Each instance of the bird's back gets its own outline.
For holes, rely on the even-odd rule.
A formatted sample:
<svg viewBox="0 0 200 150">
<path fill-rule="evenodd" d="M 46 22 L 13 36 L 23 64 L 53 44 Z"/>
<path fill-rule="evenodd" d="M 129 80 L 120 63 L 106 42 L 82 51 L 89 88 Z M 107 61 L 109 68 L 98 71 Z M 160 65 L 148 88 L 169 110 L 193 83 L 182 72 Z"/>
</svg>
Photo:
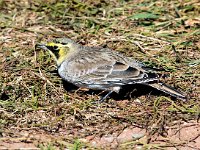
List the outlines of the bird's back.
<svg viewBox="0 0 200 150">
<path fill-rule="evenodd" d="M 107 87 L 113 87 L 125 85 L 125 84 L 138 83 L 153 81 L 158 79 L 158 76 L 154 73 L 152 73 L 144 69 L 143 68 L 141 63 L 137 62 L 133 59 L 124 56 L 115 51 L 111 50 L 107 48 L 100 48 L 82 47 L 77 54 L 70 58 L 65 60 L 62 64 L 59 69 L 59 73 L 62 78 L 79 86 L 88 87 L 92 88 L 93 87 L 101 89 L 105 89 Z"/>
</svg>

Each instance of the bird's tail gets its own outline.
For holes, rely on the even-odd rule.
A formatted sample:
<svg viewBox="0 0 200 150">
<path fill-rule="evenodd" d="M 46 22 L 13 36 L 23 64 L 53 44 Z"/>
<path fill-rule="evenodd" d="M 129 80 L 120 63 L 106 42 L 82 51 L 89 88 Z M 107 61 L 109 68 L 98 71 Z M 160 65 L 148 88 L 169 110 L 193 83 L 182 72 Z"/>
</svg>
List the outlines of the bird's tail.
<svg viewBox="0 0 200 150">
<path fill-rule="evenodd" d="M 149 83 L 145 85 L 148 85 L 159 90 L 172 96 L 182 100 L 185 101 L 187 100 L 187 97 L 185 95 L 169 86 L 168 86 L 161 82 L 155 83 L 156 82 L 152 83 L 149 82 Z"/>
</svg>

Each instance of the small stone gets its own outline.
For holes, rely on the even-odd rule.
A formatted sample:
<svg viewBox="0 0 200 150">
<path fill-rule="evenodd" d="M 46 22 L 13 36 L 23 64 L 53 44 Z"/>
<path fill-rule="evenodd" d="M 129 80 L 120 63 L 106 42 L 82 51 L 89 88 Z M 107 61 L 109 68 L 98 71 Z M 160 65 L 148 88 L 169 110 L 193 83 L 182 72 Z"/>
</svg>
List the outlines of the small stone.
<svg viewBox="0 0 200 150">
<path fill-rule="evenodd" d="M 145 136 L 145 130 L 140 128 L 134 127 L 136 128 L 130 129 L 131 128 L 126 128 L 117 138 L 118 142 L 121 143 L 127 142 L 136 139 L 134 138 L 139 139 L 144 136 Z"/>
</svg>

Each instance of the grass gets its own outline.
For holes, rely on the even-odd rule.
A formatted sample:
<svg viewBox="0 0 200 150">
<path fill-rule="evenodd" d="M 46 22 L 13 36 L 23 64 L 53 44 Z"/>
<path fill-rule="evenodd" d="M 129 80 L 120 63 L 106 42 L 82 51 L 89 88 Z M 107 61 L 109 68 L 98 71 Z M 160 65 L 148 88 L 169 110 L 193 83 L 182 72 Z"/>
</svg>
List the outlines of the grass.
<svg viewBox="0 0 200 150">
<path fill-rule="evenodd" d="M 181 2 L 177 1 L 152 1 L 148 0 L 126 1 L 124 0 L 108 2 L 99 0 L 95 1 L 90 0 L 86 1 L 73 0 L 55 1 L 40 1 L 36 0 L 32 1 L 8 1 L 0 0 L 0 7 L 1 11 L 0 16 L 0 68 L 2 71 L 0 73 L 0 125 L 2 137 L 12 138 L 12 134 L 16 132 L 15 128 L 20 129 L 35 129 L 44 132 L 48 135 L 60 136 L 59 140 L 51 140 L 51 144 L 41 149 L 53 149 L 56 147 L 64 147 L 68 144 L 75 144 L 73 149 L 80 149 L 81 145 L 78 140 L 74 143 L 75 139 L 80 139 L 94 134 L 99 136 L 114 132 L 118 133 L 128 126 L 136 125 L 146 129 L 152 134 L 163 134 L 161 129 L 166 126 L 172 125 L 176 121 L 198 120 L 200 115 L 200 106 L 199 102 L 200 94 L 200 67 L 199 63 L 200 51 L 200 32 L 199 28 L 200 22 L 194 20 L 199 17 L 200 11 L 196 0 L 189 1 L 185 0 Z M 93 46 L 105 46 L 121 52 L 125 55 L 129 56 L 144 62 L 148 65 L 153 67 L 164 68 L 163 73 L 170 74 L 165 82 L 190 95 L 190 99 L 186 103 L 178 100 L 174 101 L 168 96 L 161 96 L 148 94 L 137 97 L 133 95 L 124 106 L 122 102 L 127 100 L 117 101 L 111 99 L 106 103 L 99 105 L 93 105 L 92 102 L 98 99 L 98 95 L 80 91 L 72 92 L 65 91 L 62 81 L 56 72 L 56 68 L 55 63 L 48 53 L 34 49 L 35 43 L 48 41 L 56 37 L 69 37 L 82 44 Z M 37 143 L 42 144 L 46 142 L 35 139 Z M 155 130 L 149 128 L 156 123 Z M 140 104 L 137 104 L 136 100 L 140 100 Z M 145 147 L 151 147 L 148 143 Z M 117 128 L 116 132 L 113 127 Z"/>
</svg>

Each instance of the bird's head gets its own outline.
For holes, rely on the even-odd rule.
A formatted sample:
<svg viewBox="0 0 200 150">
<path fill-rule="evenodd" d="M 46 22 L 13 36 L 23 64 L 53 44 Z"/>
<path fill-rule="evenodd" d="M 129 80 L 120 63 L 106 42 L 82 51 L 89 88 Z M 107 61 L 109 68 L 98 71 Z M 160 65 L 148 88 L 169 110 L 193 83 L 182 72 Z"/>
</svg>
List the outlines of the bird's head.
<svg viewBox="0 0 200 150">
<path fill-rule="evenodd" d="M 50 54 L 52 55 L 56 62 L 58 66 L 69 56 L 69 53 L 72 53 L 76 47 L 77 44 L 73 41 L 67 38 L 56 38 L 56 39 L 51 42 L 50 42 L 46 44 L 40 44 L 40 43 L 35 45 L 35 48 L 39 48 L 49 51 Z"/>
</svg>

